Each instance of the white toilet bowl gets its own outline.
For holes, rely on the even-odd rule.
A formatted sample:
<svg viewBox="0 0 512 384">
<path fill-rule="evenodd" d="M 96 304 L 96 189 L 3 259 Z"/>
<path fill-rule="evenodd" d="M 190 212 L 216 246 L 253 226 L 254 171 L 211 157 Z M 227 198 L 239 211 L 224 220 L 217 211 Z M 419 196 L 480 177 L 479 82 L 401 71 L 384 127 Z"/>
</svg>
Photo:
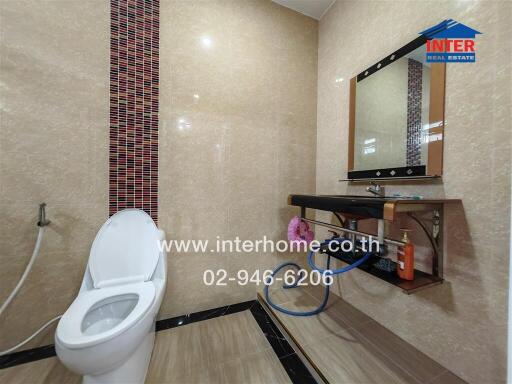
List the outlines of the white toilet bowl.
<svg viewBox="0 0 512 384">
<path fill-rule="evenodd" d="M 156 317 L 164 294 L 166 279 L 166 254 L 159 246 L 159 241 L 163 240 L 163 233 L 159 231 L 150 217 L 142 211 L 134 209 L 128 209 L 119 212 L 111 217 L 100 229 L 92 246 L 88 265 L 79 294 L 60 320 L 55 337 L 56 352 L 63 364 L 76 373 L 83 375 L 84 383 L 143 383 L 145 378 L 154 342 L 154 329 Z"/>
</svg>

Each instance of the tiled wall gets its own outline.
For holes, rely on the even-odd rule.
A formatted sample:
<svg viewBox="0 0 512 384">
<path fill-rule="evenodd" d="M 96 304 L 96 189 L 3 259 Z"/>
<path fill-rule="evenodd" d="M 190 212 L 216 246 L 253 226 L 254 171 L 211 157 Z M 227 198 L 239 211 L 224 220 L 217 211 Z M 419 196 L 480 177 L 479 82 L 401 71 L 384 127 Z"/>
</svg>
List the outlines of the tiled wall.
<svg viewBox="0 0 512 384">
<path fill-rule="evenodd" d="M 414 166 L 421 165 L 421 133 L 422 128 L 421 124 L 422 118 L 421 114 L 422 110 L 422 86 L 423 64 L 413 59 L 408 59 L 408 84 L 407 107 L 407 134 L 406 157 L 406 166 Z"/>
<path fill-rule="evenodd" d="M 448 64 L 446 76 L 446 120 L 443 162 L 443 180 L 435 183 L 396 182 L 386 185 L 386 193 L 401 193 L 436 198 L 462 199 L 462 204 L 446 204 L 444 269 L 445 283 L 408 296 L 359 270 L 340 276 L 341 293 L 346 300 L 407 341 L 470 383 L 506 383 L 507 345 L 507 306 L 509 249 L 511 172 L 510 168 L 512 105 L 511 101 L 512 73 L 510 59 L 512 46 L 509 41 L 512 31 L 512 2 L 480 1 L 366 1 L 338 0 L 321 20 L 319 36 L 318 110 L 316 194 L 366 194 L 364 186 L 338 182 L 346 173 L 347 163 L 349 79 L 362 70 L 417 37 L 419 32 L 445 19 L 449 16 L 482 32 L 477 38 L 477 62 L 473 64 Z M 417 229 L 411 234 L 415 240 L 423 239 L 416 249 L 417 256 L 431 252 L 428 241 L 415 224 L 402 221 L 394 224 L 397 230 L 403 224 Z M 317 214 L 319 220 L 331 220 L 331 214 Z"/>
<path fill-rule="evenodd" d="M 211 248 L 219 235 L 222 239 L 261 239 L 264 235 L 274 240 L 286 238 L 287 223 L 298 210 L 286 205 L 289 193 L 314 193 L 314 172 L 316 139 L 317 21 L 267 0 L 226 0 L 190 1 L 169 0 L 161 2 L 161 87 L 160 136 L 159 225 L 167 234 L 167 239 L 209 239 Z M 252 275 L 257 269 L 261 272 L 274 267 L 292 256 L 269 252 L 232 253 L 222 252 L 178 252 L 173 248 L 169 255 L 167 291 L 160 312 L 161 318 L 238 302 L 255 298 L 257 287 L 251 282 L 243 286 L 231 281 L 225 285 L 206 286 L 203 281 L 203 272 L 208 269 L 216 271 L 224 268 L 232 278 L 240 270 L 246 270 Z"/>
<path fill-rule="evenodd" d="M 158 122 L 159 68 L 159 0 L 111 0 L 110 107 L 110 139 L 109 162 L 110 166 L 109 183 L 109 215 L 126 208 L 136 208 L 143 209 L 157 222 L 158 206 Z"/>
<path fill-rule="evenodd" d="M 0 223 L 0 304 L 4 301 L 16 284 L 29 260 L 37 237 L 38 204 L 47 202 L 47 218 L 52 222 L 45 230 L 39 255 L 21 290 L 0 318 L 0 351 L 9 348 L 29 336 L 50 319 L 64 313 L 76 296 L 80 286 L 94 237 L 108 215 L 109 43 L 110 6 L 108 0 L 71 1 L 67 0 L 19 0 L 0 2 L 0 210 L 3 218 Z M 53 343 L 54 326 L 50 326 L 21 349 Z"/>
</svg>

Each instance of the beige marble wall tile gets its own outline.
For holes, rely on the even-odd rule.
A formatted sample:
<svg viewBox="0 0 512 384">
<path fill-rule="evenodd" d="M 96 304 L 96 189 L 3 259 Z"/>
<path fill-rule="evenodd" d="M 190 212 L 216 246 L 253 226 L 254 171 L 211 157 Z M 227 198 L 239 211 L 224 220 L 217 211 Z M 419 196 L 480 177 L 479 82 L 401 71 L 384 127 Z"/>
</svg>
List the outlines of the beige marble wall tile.
<svg viewBox="0 0 512 384">
<path fill-rule="evenodd" d="M 0 2 L 0 210 L 4 216 L 0 226 L 0 302 L 4 301 L 17 282 L 30 258 L 36 240 L 38 203 L 47 202 L 47 217 L 53 222 L 46 229 L 39 257 L 23 288 L 0 319 L 0 350 L 10 347 L 28 336 L 51 318 L 64 312 L 74 298 L 80 285 L 91 245 L 97 230 L 108 216 L 109 38 L 109 2 L 105 0 L 77 1 L 4 1 Z M 53 342 L 53 327 L 49 329 L 24 348 Z"/>
<path fill-rule="evenodd" d="M 185 1 L 173 0 L 161 2 L 160 91 L 160 148 L 159 225 L 166 231 L 168 239 L 233 239 L 237 236 L 244 239 L 283 238 L 287 222 L 297 212 L 287 207 L 287 195 L 292 192 L 314 193 L 315 181 L 317 43 L 317 21 L 265 0 L 241 0 Z M 270 251 L 245 254 L 218 253 L 194 254 L 170 252 L 168 266 L 168 289 L 160 314 L 161 318 L 255 298 L 257 288 L 253 283 L 242 287 L 231 281 L 224 287 L 206 287 L 201 280 L 205 269 L 224 269 L 233 277 L 240 268 L 250 271 L 270 269 L 286 258 Z"/>
<path fill-rule="evenodd" d="M 491 383 L 504 382 L 506 377 L 506 329 L 510 201 L 511 101 L 511 67 L 510 63 L 511 47 L 508 38 L 511 32 L 512 7 L 510 2 L 490 1 L 415 1 L 342 1 L 338 0 L 320 22 L 319 33 L 317 158 L 316 165 L 316 192 L 321 194 L 344 193 L 364 193 L 363 186 L 349 186 L 336 180 L 346 175 L 347 159 L 349 79 L 387 54 L 415 38 L 418 32 L 446 18 L 453 18 L 482 32 L 477 39 L 477 63 L 468 65 L 449 64 L 447 68 L 446 93 L 446 120 L 443 183 L 391 183 L 386 186 L 388 193 L 402 192 L 433 197 L 461 198 L 462 205 L 449 206 L 446 211 L 445 284 L 413 295 L 408 296 L 361 272 L 355 271 L 342 277 L 338 288 L 346 300 L 425 353 L 470 383 Z M 330 220 L 330 215 L 318 215 L 324 220 Z M 343 82 L 334 82 L 338 78 L 344 78 Z"/>
</svg>

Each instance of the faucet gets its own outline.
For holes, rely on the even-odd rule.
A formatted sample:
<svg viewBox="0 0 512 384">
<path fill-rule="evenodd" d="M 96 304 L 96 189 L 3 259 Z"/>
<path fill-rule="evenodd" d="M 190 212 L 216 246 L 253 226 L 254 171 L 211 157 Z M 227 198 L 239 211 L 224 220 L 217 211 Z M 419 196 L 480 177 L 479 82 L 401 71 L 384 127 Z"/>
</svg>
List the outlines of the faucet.
<svg viewBox="0 0 512 384">
<path fill-rule="evenodd" d="M 376 196 L 381 197 L 385 197 L 385 187 L 381 186 L 373 181 L 369 181 L 371 185 L 366 188 L 366 191 L 371 193 Z"/>
</svg>

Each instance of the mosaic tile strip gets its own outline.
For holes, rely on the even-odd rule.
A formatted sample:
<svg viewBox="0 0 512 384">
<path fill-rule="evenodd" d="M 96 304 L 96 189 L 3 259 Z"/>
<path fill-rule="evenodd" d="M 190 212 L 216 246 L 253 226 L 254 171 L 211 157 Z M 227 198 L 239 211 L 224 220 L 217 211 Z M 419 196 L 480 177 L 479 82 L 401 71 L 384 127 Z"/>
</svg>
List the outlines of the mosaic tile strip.
<svg viewBox="0 0 512 384">
<path fill-rule="evenodd" d="M 423 67 L 422 63 L 412 59 L 408 59 L 408 89 L 407 112 L 407 134 L 406 157 L 406 166 L 416 166 L 421 165 L 421 128 L 422 90 L 422 83 Z"/>
<path fill-rule="evenodd" d="M 110 77 L 110 136 L 109 159 L 109 216 L 124 208 L 135 208 L 144 209 L 157 223 L 158 215 L 158 119 L 159 69 L 159 0 L 111 0 L 111 54 Z"/>
</svg>

